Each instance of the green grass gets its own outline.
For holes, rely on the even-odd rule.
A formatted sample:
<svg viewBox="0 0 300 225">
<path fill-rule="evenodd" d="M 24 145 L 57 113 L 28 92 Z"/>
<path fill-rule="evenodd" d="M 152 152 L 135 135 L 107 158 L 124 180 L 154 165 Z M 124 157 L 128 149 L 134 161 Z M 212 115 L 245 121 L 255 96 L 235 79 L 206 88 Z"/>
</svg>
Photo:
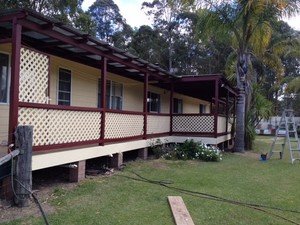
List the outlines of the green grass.
<svg viewBox="0 0 300 225">
<path fill-rule="evenodd" d="M 292 166 L 288 159 L 280 160 L 274 158 L 265 162 L 259 160 L 259 158 L 242 156 L 228 153 L 224 155 L 223 161 L 217 163 L 193 161 L 170 161 L 162 160 L 136 161 L 128 164 L 124 171 L 118 171 L 111 177 L 96 177 L 92 179 L 87 179 L 72 191 L 67 191 L 57 188 L 55 192 L 56 198 L 51 203 L 56 209 L 55 213 L 48 215 L 50 225 L 59 224 L 69 225 L 84 224 L 119 225 L 123 224 L 136 225 L 175 225 L 166 196 L 182 196 L 195 224 L 216 225 L 224 224 L 237 225 L 249 224 L 262 225 L 272 225 L 276 224 L 285 225 L 292 224 L 275 216 L 275 214 L 300 223 L 300 214 L 267 209 L 271 214 L 245 207 L 206 199 L 195 195 L 191 195 L 153 183 L 144 182 L 134 173 L 151 180 L 170 182 L 169 186 L 214 195 L 232 200 L 265 205 L 287 209 L 300 211 L 300 194 L 299 181 L 300 161 Z M 43 224 L 42 218 L 27 217 L 21 220 L 13 221 L 3 224 Z"/>
</svg>

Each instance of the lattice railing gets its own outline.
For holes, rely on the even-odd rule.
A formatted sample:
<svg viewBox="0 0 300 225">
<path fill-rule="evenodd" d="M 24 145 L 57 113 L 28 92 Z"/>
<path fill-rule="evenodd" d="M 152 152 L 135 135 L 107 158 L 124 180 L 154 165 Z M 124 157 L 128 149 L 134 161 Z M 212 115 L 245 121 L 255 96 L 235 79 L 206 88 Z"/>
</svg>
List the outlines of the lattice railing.
<svg viewBox="0 0 300 225">
<path fill-rule="evenodd" d="M 151 134 L 162 133 L 170 132 L 170 116 L 148 115 L 147 118 L 147 134 Z"/>
<path fill-rule="evenodd" d="M 40 53 L 25 48 L 21 48 L 20 69 L 19 100 L 20 102 L 43 103 L 47 103 L 48 82 L 49 66 L 49 57 Z"/>
<path fill-rule="evenodd" d="M 144 119 L 143 115 L 115 113 L 110 113 L 108 112 L 104 115 L 106 115 L 105 120 L 105 139 L 108 139 L 123 138 L 136 136 L 143 135 L 144 131 L 143 126 L 144 128 Z"/>
<path fill-rule="evenodd" d="M 30 108 L 20 107 L 18 121 L 19 125 L 29 125 L 33 126 L 33 146 L 49 145 L 60 144 L 85 141 L 94 140 L 100 139 L 101 119 L 101 115 L 99 112 L 79 111 L 64 110 L 46 109 Z"/>
<path fill-rule="evenodd" d="M 173 116 L 173 121 L 172 128 L 173 132 L 202 132 L 200 133 L 210 132 L 208 133 L 214 132 L 214 116 L 193 115 L 183 116 L 179 115 L 177 116 Z"/>
</svg>

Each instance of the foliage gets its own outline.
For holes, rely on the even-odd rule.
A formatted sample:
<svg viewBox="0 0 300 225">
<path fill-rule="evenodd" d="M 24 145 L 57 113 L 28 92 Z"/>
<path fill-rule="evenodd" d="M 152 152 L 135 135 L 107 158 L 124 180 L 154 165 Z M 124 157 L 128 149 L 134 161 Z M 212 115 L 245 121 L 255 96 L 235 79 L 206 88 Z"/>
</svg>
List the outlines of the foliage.
<svg viewBox="0 0 300 225">
<path fill-rule="evenodd" d="M 222 152 L 216 147 L 207 145 L 200 142 L 200 143 L 195 142 L 193 139 L 189 139 L 184 142 L 185 143 L 179 144 L 167 144 L 168 141 L 163 142 L 159 139 L 155 140 L 157 141 L 151 143 L 151 148 L 157 158 L 161 157 L 166 159 L 175 160 L 194 160 L 196 159 L 204 161 L 211 161 L 215 162 L 223 160 L 222 159 Z"/>
<path fill-rule="evenodd" d="M 150 141 L 150 148 L 154 154 L 157 159 L 162 157 L 166 155 L 171 152 L 174 148 L 174 146 L 170 144 L 168 144 L 168 140 L 166 138 L 163 142 L 161 139 L 156 139 L 155 141 L 153 140 Z"/>
<path fill-rule="evenodd" d="M 218 34 L 222 37 L 230 37 L 228 42 L 231 46 L 234 54 L 230 54 L 230 60 L 227 60 L 230 64 L 226 66 L 226 72 L 230 72 L 231 77 L 234 73 L 240 101 L 237 101 L 237 124 L 237 132 L 235 149 L 242 152 L 245 148 L 245 122 L 248 118 L 245 114 L 250 111 L 253 91 L 252 85 L 258 81 L 258 74 L 254 67 L 254 63 L 255 58 L 262 58 L 266 59 L 268 56 L 268 60 L 262 63 L 269 65 L 273 69 L 275 76 L 280 77 L 283 73 L 283 68 L 280 57 L 276 51 L 271 51 L 268 48 L 272 40 L 272 24 L 280 18 L 283 13 L 298 13 L 300 6 L 296 1 L 285 1 L 284 5 L 281 1 L 274 0 L 272 1 L 263 0 L 243 1 L 227 1 L 195 0 L 194 3 L 201 3 L 204 7 L 199 10 L 199 17 L 197 27 L 198 36 L 204 40 L 208 40 Z"/>
<path fill-rule="evenodd" d="M 21 0 L 23 1 L 17 0 L 0 0 L 0 9 L 9 9 L 24 8 L 33 10 L 44 15 L 52 17 L 64 23 L 80 28 L 80 26 L 77 26 L 76 21 L 81 15 L 83 12 L 81 8 L 82 2 L 84 0 L 63 0 L 59 1 L 55 0 Z"/>
<path fill-rule="evenodd" d="M 132 39 L 128 46 L 131 53 L 140 57 L 143 59 L 155 64 L 156 63 L 157 63 L 162 67 L 166 69 L 168 68 L 168 62 L 167 57 L 168 53 L 167 48 L 167 44 L 166 40 L 162 37 L 158 31 L 149 26 L 144 25 L 134 32 Z"/>
<path fill-rule="evenodd" d="M 90 7 L 88 12 L 89 12 L 93 20 L 95 21 L 96 25 L 96 36 L 102 40 L 103 40 L 109 43 L 112 43 L 112 38 L 114 33 L 121 31 L 126 23 L 124 18 L 123 17 L 120 13 L 119 7 L 112 1 L 114 0 L 96 0 L 91 7 Z"/>
</svg>

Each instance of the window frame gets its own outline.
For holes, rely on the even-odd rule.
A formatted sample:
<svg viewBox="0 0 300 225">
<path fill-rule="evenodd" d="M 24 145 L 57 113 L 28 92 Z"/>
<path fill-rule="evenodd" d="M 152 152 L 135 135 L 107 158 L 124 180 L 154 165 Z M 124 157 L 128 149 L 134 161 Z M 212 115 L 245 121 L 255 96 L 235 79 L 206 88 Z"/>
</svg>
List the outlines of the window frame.
<svg viewBox="0 0 300 225">
<path fill-rule="evenodd" d="M 199 106 L 199 113 L 201 114 L 205 114 L 206 113 L 206 109 L 207 105 L 203 104 L 200 103 Z"/>
<path fill-rule="evenodd" d="M 175 98 L 173 98 L 173 113 L 176 114 L 182 114 L 183 112 L 183 99 Z"/>
<path fill-rule="evenodd" d="M 60 67 L 58 68 L 58 72 L 57 89 L 57 105 L 66 106 L 71 106 L 72 102 L 72 70 L 64 67 Z M 62 93 L 69 93 L 70 96 L 69 99 L 68 103 L 70 104 L 60 104 L 60 101 L 66 102 L 68 101 L 64 101 L 60 99 L 59 94 L 61 93 L 60 86 L 60 80 L 61 82 L 60 75 L 60 71 L 63 70 L 64 70 L 69 72 L 70 78 L 70 91 L 68 92 L 66 91 L 62 91 Z"/>
<path fill-rule="evenodd" d="M 106 80 L 106 107 L 107 109 L 116 110 L 123 110 L 123 105 L 124 91 L 124 87 L 123 83 L 117 81 L 111 80 Z M 99 78 L 98 81 L 98 95 L 97 105 L 99 109 L 101 106 L 101 78 Z M 121 95 L 121 96 L 115 94 L 116 92 L 116 85 L 120 85 L 121 89 L 120 91 Z M 119 102 L 121 104 L 117 104 L 116 99 L 120 99 Z"/>
<path fill-rule="evenodd" d="M 6 52 L 0 51 L 0 54 L 5 55 L 6 55 L 8 59 L 7 68 L 7 81 L 6 100 L 2 102 L 0 98 L 0 105 L 5 105 L 10 103 L 10 94 L 11 78 L 11 56 L 10 54 Z"/>
<path fill-rule="evenodd" d="M 160 113 L 161 109 L 161 95 L 159 94 L 154 92 L 148 91 L 147 98 L 147 112 L 152 113 Z M 158 109 L 154 111 L 151 106 L 152 104 L 151 105 L 152 100 L 155 100 L 153 99 L 158 99 L 157 104 L 157 105 L 158 106 L 154 107 Z M 155 95 L 159 98 L 153 98 L 152 95 Z"/>
</svg>

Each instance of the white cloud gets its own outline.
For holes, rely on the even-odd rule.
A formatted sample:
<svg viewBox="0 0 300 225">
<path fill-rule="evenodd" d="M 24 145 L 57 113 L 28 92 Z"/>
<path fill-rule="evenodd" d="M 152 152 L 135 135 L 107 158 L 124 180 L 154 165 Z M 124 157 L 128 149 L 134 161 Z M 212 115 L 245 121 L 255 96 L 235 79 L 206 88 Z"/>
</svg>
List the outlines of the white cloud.
<svg viewBox="0 0 300 225">
<path fill-rule="evenodd" d="M 139 27 L 142 25 L 151 25 L 151 22 L 141 8 L 142 4 L 145 0 L 114 0 L 115 4 L 117 4 L 120 10 L 121 15 L 126 19 L 126 21 L 130 26 L 135 27 Z M 86 10 L 92 5 L 95 0 L 84 0 L 82 6 L 83 9 Z"/>
<path fill-rule="evenodd" d="M 145 12 L 141 9 L 142 7 L 142 2 L 143 4 L 144 0 L 115 0 L 115 2 L 118 6 L 120 10 L 121 14 L 126 20 L 127 23 L 133 27 L 139 27 L 142 25 L 151 25 L 151 23 L 150 19 L 146 16 Z"/>
<path fill-rule="evenodd" d="M 142 3 L 148 0 L 114 0 L 114 1 L 118 6 L 120 10 L 121 14 L 126 20 L 127 23 L 133 27 L 139 27 L 142 25 L 151 25 L 151 20 L 146 16 L 144 11 L 141 8 Z M 300 31 L 300 15 L 289 19 L 284 19 L 291 27 Z M 92 5 L 95 0 L 84 0 L 82 6 L 83 9 L 86 10 Z"/>
<path fill-rule="evenodd" d="M 287 19 L 284 19 L 284 21 L 285 21 L 293 28 L 299 31 L 300 31 L 300 15 Z"/>
</svg>

